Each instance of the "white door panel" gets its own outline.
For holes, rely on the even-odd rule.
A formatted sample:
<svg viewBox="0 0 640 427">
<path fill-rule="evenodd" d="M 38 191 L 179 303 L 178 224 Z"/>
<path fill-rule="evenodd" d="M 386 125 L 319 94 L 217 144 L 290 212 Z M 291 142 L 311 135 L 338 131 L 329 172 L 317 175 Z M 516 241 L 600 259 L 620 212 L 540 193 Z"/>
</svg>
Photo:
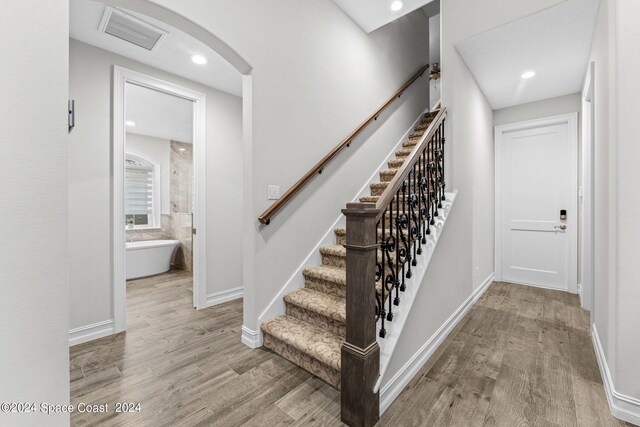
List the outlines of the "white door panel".
<svg viewBox="0 0 640 427">
<path fill-rule="evenodd" d="M 574 165 L 577 159 L 572 159 L 569 122 L 553 124 L 542 124 L 524 129 L 504 130 L 501 135 L 501 164 L 496 165 L 501 171 L 498 185 L 501 201 L 500 223 L 497 229 L 501 245 L 500 274 L 503 280 L 540 286 L 569 291 L 571 274 L 571 239 L 567 230 L 570 226 L 574 227 L 575 214 L 572 176 L 575 172 Z M 560 220 L 560 210 L 567 210 L 568 220 Z"/>
</svg>

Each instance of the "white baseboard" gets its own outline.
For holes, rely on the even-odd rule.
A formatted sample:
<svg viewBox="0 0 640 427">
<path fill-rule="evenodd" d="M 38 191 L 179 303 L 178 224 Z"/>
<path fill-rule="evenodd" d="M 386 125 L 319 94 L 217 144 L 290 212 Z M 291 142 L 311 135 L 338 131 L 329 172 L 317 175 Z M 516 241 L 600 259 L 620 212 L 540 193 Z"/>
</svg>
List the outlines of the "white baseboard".
<svg viewBox="0 0 640 427">
<path fill-rule="evenodd" d="M 112 335 L 115 333 L 115 328 L 114 319 L 108 320 L 88 325 L 72 329 L 69 332 L 69 346 L 72 346 L 90 341 Z"/>
<path fill-rule="evenodd" d="M 381 387 L 380 398 L 380 415 L 387 409 L 400 394 L 427 361 L 479 298 L 494 281 L 494 274 L 492 273 L 446 321 L 388 382 Z"/>
<path fill-rule="evenodd" d="M 598 334 L 595 323 L 591 326 L 591 334 L 597 361 L 600 371 L 611 413 L 615 417 L 619 419 L 636 425 L 640 425 L 640 400 L 620 393 L 615 390 L 614 384 Z"/>
<path fill-rule="evenodd" d="M 259 331 L 255 331 L 245 326 L 242 326 L 241 342 L 247 346 L 251 348 L 258 348 L 262 346 L 262 335 Z"/>
<path fill-rule="evenodd" d="M 243 287 L 238 287 L 227 290 L 210 294 L 207 295 L 205 308 L 211 307 L 230 301 L 244 297 L 243 296 Z"/>
<path fill-rule="evenodd" d="M 577 285 L 577 292 L 579 296 L 580 304 L 580 306 L 584 308 L 583 296 L 582 285 L 583 284 L 579 283 Z"/>
</svg>

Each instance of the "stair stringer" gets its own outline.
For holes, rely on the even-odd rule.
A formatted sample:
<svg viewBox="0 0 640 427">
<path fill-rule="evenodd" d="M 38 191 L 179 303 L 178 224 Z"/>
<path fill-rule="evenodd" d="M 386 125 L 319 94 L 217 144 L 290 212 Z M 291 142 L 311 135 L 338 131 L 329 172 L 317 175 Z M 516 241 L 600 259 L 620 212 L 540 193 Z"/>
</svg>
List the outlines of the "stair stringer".
<svg viewBox="0 0 640 427">
<path fill-rule="evenodd" d="M 323 236 L 316 246 L 312 249 L 280 290 L 274 297 L 266 308 L 258 317 L 258 325 L 282 315 L 286 314 L 286 308 L 284 300 L 284 295 L 305 287 L 305 279 L 302 272 L 306 268 L 322 264 L 322 256 L 320 253 L 320 247 L 334 244 L 334 230 L 339 227 L 346 227 L 346 219 L 343 214 L 340 214 Z M 430 112 L 430 108 L 426 108 L 418 117 L 392 148 L 389 153 L 372 174 L 370 178 L 353 198 L 350 202 L 358 202 L 360 198 L 369 195 L 370 185 L 379 181 L 379 172 L 387 168 L 387 163 L 396 158 L 395 152 L 403 147 L 402 145 L 420 122 L 425 114 Z M 263 345 L 263 333 L 259 327 L 256 346 L 258 347 Z"/>
<path fill-rule="evenodd" d="M 435 220 L 435 224 L 431 228 L 431 234 L 427 236 L 427 244 L 422 246 L 423 253 L 417 257 L 418 263 L 416 266 L 412 266 L 412 277 L 409 279 L 405 279 L 406 290 L 400 294 L 401 300 L 400 305 L 392 307 L 394 316 L 392 322 L 385 322 L 386 335 L 384 339 L 379 337 L 380 327 L 380 322 L 377 323 L 377 340 L 380 347 L 380 375 L 374 389 L 379 392 L 381 384 L 402 332 L 407 319 L 429 266 L 431 260 L 452 208 L 457 194 L 457 189 L 452 192 L 445 193 L 446 199 L 442 204 L 444 206 L 439 211 L 439 215 Z"/>
</svg>

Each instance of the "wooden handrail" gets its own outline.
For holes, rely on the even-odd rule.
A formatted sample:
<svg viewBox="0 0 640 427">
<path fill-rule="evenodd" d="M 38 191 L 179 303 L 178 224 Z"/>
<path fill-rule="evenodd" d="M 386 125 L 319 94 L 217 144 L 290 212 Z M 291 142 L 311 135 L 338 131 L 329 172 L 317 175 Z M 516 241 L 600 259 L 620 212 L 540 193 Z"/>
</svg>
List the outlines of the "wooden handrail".
<svg viewBox="0 0 640 427">
<path fill-rule="evenodd" d="M 447 114 L 447 107 L 439 109 L 440 110 L 423 135 L 418 143 L 414 147 L 410 154 L 402 164 L 377 201 L 375 208 L 377 212 L 376 220 L 380 218 L 385 211 L 388 205 L 390 204 L 415 164 L 419 159 L 422 152 L 432 138 Z"/>
<path fill-rule="evenodd" d="M 422 67 L 398 90 L 380 107 L 326 155 L 312 168 L 290 188 L 273 204 L 258 217 L 260 223 L 268 225 L 272 217 L 288 203 L 292 200 L 295 195 L 305 186 L 307 185 L 316 174 L 321 174 L 325 167 L 344 149 L 349 146 L 353 141 L 371 122 L 375 121 L 378 117 L 395 99 L 400 97 L 406 89 L 410 86 L 428 70 L 430 64 L 427 64 Z"/>
</svg>

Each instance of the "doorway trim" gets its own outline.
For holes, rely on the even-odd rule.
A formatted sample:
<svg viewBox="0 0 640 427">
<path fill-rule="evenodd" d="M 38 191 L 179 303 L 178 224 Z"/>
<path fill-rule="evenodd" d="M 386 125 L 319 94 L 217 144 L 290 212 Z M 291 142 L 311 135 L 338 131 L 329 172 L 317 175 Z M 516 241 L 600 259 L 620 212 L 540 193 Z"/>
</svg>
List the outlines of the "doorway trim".
<svg viewBox="0 0 640 427">
<path fill-rule="evenodd" d="M 126 84 L 130 83 L 193 101 L 194 188 L 193 227 L 197 232 L 193 234 L 193 304 L 196 309 L 206 308 L 206 99 L 206 95 L 142 73 L 115 65 L 113 65 L 113 100 L 112 104 L 113 136 L 112 171 L 112 248 L 113 254 L 112 277 L 113 313 L 115 334 L 126 330 L 126 283 L 125 250 L 126 235 L 124 213 L 124 184 L 125 138 L 126 133 L 125 118 Z"/>
<path fill-rule="evenodd" d="M 581 275 L 580 294 L 582 307 L 590 312 L 593 320 L 595 305 L 595 273 L 594 269 L 595 253 L 594 239 L 595 229 L 594 181 L 595 169 L 594 118 L 594 78 L 595 62 L 589 62 L 581 96 L 582 104 L 582 155 L 581 194 L 581 211 L 582 215 L 581 230 Z"/>
<path fill-rule="evenodd" d="M 578 116 L 576 112 L 502 125 L 495 127 L 495 256 L 495 269 L 496 281 L 501 281 L 503 277 L 503 267 L 502 263 L 503 249 L 503 199 L 504 195 L 502 190 L 503 178 L 503 137 L 505 133 L 545 126 L 564 124 L 568 124 L 568 134 L 570 169 L 569 191 L 573 196 L 568 207 L 569 212 L 575 212 L 574 216 L 570 214 L 567 219 L 567 232 L 570 244 L 569 263 L 569 283 L 568 290 L 572 293 L 577 293 L 577 265 L 578 207 Z M 521 283 L 532 286 L 540 286 L 527 283 Z"/>
</svg>

